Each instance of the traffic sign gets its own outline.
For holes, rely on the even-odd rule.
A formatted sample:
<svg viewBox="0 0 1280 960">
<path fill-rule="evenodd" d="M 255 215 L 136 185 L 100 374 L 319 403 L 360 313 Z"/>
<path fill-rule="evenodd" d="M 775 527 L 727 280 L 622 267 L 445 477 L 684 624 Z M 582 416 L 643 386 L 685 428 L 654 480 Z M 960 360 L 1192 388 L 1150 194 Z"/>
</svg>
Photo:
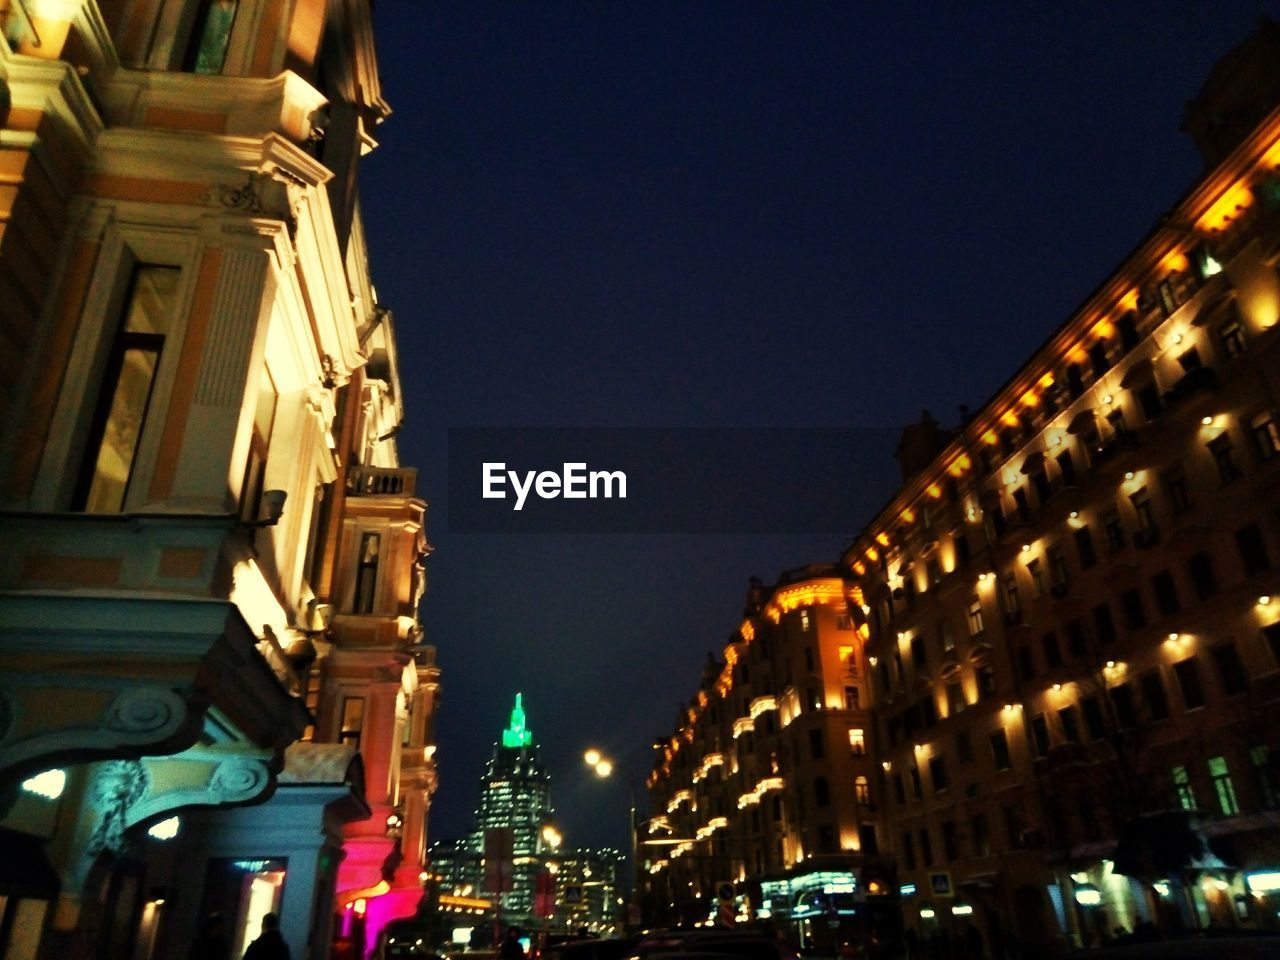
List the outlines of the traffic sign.
<svg viewBox="0 0 1280 960">
<path fill-rule="evenodd" d="M 731 882 L 725 881 L 717 885 L 717 897 L 721 903 L 733 903 L 735 899 L 734 885 Z"/>
<path fill-rule="evenodd" d="M 579 885 L 567 885 L 564 889 L 564 900 L 566 904 L 573 905 L 577 905 L 582 902 L 583 888 Z"/>
</svg>

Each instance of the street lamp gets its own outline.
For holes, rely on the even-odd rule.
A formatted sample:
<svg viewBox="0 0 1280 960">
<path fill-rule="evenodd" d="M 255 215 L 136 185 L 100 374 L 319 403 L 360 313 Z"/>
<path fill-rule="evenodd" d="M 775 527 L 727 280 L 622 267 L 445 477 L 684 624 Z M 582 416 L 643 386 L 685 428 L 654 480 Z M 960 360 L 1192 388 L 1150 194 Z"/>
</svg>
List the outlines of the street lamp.
<svg viewBox="0 0 1280 960">
<path fill-rule="evenodd" d="M 628 832 L 631 874 L 631 903 L 638 911 L 639 903 L 639 870 L 636 834 L 636 805 L 634 788 L 628 781 Z M 599 750 L 595 748 L 588 748 L 583 755 L 584 762 L 591 768 L 599 779 L 607 779 L 613 774 L 614 763 Z M 626 922 L 630 923 L 629 915 Z"/>
</svg>

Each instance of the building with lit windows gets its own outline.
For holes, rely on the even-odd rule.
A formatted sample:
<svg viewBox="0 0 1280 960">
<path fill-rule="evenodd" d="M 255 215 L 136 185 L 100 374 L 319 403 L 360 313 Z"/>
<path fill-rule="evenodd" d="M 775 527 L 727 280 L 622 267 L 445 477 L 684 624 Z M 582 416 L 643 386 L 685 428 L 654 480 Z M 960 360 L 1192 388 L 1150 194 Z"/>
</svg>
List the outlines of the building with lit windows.
<svg viewBox="0 0 1280 960">
<path fill-rule="evenodd" d="M 527 721 L 522 694 L 517 693 L 508 725 L 495 745 L 482 778 L 472 833 L 460 839 L 434 841 L 430 853 L 430 872 L 436 876 L 441 897 L 486 897 L 500 909 L 487 915 L 488 923 L 497 918 L 502 926 L 514 925 L 529 930 L 575 930 L 585 927 L 596 933 L 611 931 L 619 916 L 624 856 L 615 850 L 568 847 L 555 825 L 550 793 L 550 777 Z M 535 910 L 535 893 L 540 875 L 546 875 L 554 888 L 554 916 L 538 917 Z M 509 835 L 511 856 L 500 868 L 487 862 L 488 853 L 498 848 L 487 837 L 503 833 Z M 509 877 L 510 887 L 499 895 L 493 888 L 493 879 L 499 872 Z"/>
<path fill-rule="evenodd" d="M 1184 121 L 1205 157 L 1206 172 L 997 393 L 953 431 L 926 418 L 907 432 L 899 449 L 905 484 L 842 556 L 841 567 L 865 605 L 885 832 L 882 847 L 895 857 L 905 922 L 923 938 L 976 925 L 987 944 L 1017 944 L 1025 950 L 1096 943 L 1116 927 L 1275 927 L 1280 879 L 1280 554 L 1280 332 L 1280 30 L 1270 23 L 1220 63 Z"/>
<path fill-rule="evenodd" d="M 239 952 L 273 909 L 296 956 L 327 957 L 337 908 L 358 899 L 371 920 L 412 909 L 419 896 L 436 672 L 417 620 L 425 545 L 422 504 L 390 438 L 401 417 L 391 318 L 372 293 L 356 191 L 360 163 L 389 108 L 380 96 L 368 1 L 18 0 L 0 5 L 0 315 L 0 502 L 0 603 L 0 861 L 8 865 L 0 908 L 0 955 L 136 960 L 183 955 L 205 915 L 222 911 Z"/>
<path fill-rule="evenodd" d="M 679 714 L 673 734 L 655 742 L 655 763 L 648 780 L 650 818 L 639 828 L 640 882 L 645 923 L 701 921 L 714 916 L 723 884 L 733 885 L 735 911 L 743 917 L 769 918 L 799 945 L 831 955 L 844 945 L 864 942 L 875 931 L 883 939 L 894 927 L 890 864 L 881 857 L 881 783 L 877 774 L 864 647 L 866 632 L 852 617 L 860 599 L 837 567 L 821 565 L 786 572 L 771 589 L 753 580 L 741 622 L 718 660 L 709 656 L 699 688 Z"/>
</svg>

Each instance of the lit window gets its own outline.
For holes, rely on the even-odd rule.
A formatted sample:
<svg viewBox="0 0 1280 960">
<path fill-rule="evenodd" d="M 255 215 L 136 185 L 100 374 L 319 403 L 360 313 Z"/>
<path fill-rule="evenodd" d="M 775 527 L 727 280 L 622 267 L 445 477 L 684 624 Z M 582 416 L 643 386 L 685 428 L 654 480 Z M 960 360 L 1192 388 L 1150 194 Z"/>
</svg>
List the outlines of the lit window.
<svg viewBox="0 0 1280 960">
<path fill-rule="evenodd" d="M 851 728 L 848 732 L 850 746 L 853 754 L 861 756 L 866 754 L 865 730 L 861 728 Z"/>
<path fill-rule="evenodd" d="M 800 621 L 802 631 L 809 631 L 811 628 L 811 619 L 809 609 L 802 609 L 800 612 Z"/>
<path fill-rule="evenodd" d="M 869 783 L 867 777 L 863 776 L 859 776 L 855 779 L 854 790 L 855 799 L 858 805 L 870 805 L 870 800 Z"/>
<path fill-rule="evenodd" d="M 1218 804 L 1223 815 L 1230 816 L 1239 813 L 1239 806 L 1227 763 L 1223 756 L 1212 757 L 1208 762 L 1208 766 Z"/>
<path fill-rule="evenodd" d="M 1176 799 L 1179 806 L 1182 810 L 1192 811 L 1196 810 L 1196 802 L 1187 769 L 1184 765 L 1179 765 L 1172 768 L 1171 775 Z"/>
<path fill-rule="evenodd" d="M 81 472 L 71 508 L 91 512 L 120 512 L 124 507 L 150 405 L 165 339 L 171 328 L 180 273 L 178 268 L 144 265 L 134 270 L 121 325 L 106 365 Z"/>
</svg>

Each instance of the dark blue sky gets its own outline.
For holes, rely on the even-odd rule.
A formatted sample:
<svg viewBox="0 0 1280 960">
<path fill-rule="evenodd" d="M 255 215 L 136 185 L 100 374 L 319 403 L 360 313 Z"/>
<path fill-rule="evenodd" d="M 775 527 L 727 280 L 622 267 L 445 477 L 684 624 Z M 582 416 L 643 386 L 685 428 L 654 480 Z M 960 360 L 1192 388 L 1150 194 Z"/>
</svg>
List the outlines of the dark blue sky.
<svg viewBox="0 0 1280 960">
<path fill-rule="evenodd" d="M 376 19 L 384 94 L 395 109 L 364 169 L 363 202 L 379 299 L 396 313 L 407 412 L 401 459 L 420 468 L 436 546 L 424 616 L 444 670 L 438 730 L 441 785 L 429 829 L 438 838 L 467 830 L 484 761 L 518 690 L 553 769 L 553 797 L 571 843 L 625 843 L 626 783 L 591 783 L 578 757 L 588 744 L 605 746 L 637 783 L 648 769 L 651 737 L 670 731 L 677 704 L 693 693 L 706 650 L 719 649 L 739 618 L 747 578 L 838 556 L 841 537 L 562 537 L 449 535 L 443 494 L 449 426 L 901 426 L 927 407 L 950 424 L 960 403 L 978 406 L 1088 293 L 1199 174 L 1199 160 L 1178 122 L 1215 60 L 1247 35 L 1271 3 L 912 4 L 711 2 L 663 3 L 382 2 Z M 868 517 L 894 490 L 895 467 L 878 450 L 861 474 L 838 478 Z"/>
</svg>

